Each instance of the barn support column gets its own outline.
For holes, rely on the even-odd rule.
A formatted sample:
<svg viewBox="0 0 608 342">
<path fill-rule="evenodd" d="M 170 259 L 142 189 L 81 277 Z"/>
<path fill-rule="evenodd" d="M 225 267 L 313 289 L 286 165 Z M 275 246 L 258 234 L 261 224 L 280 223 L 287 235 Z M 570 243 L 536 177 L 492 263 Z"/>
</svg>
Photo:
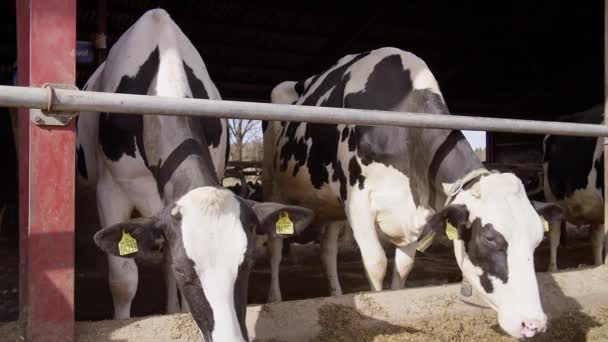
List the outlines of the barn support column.
<svg viewBox="0 0 608 342">
<path fill-rule="evenodd" d="M 27 341 L 74 341 L 74 191 L 75 135 L 73 122 L 66 126 L 41 126 L 32 122 L 31 113 L 35 110 L 19 109 L 19 156 L 20 256 L 20 319 L 25 329 L 24 334 Z M 73 85 L 75 81 L 76 23 L 76 0 L 17 0 L 18 79 L 20 85 L 40 86 L 46 83 L 60 83 Z"/>
</svg>

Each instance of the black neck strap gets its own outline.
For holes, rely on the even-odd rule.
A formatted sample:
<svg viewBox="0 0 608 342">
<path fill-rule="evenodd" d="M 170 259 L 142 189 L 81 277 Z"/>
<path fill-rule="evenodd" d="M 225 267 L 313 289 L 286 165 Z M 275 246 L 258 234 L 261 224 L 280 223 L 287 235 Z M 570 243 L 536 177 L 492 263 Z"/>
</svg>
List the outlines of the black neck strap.
<svg viewBox="0 0 608 342">
<path fill-rule="evenodd" d="M 192 155 L 200 155 L 202 148 L 200 143 L 194 139 L 190 138 L 185 140 L 173 150 L 164 163 L 160 159 L 159 166 L 153 165 L 150 168 L 156 180 L 159 194 L 163 197 L 163 191 L 164 187 L 178 167 L 180 166 L 183 161 Z"/>
</svg>

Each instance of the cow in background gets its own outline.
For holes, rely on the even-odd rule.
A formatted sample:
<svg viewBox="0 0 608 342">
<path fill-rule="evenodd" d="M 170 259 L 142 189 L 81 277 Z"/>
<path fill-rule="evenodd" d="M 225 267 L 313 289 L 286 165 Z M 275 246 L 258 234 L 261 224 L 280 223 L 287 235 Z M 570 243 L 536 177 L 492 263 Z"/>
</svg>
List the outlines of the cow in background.
<svg viewBox="0 0 608 342">
<path fill-rule="evenodd" d="M 486 170 L 460 131 L 401 127 L 316 124 L 299 122 L 264 122 L 264 163 L 263 182 L 265 199 L 305 206 L 316 212 L 315 225 L 347 219 L 354 233 L 372 289 L 381 291 L 388 261 L 380 242 L 379 233 L 395 244 L 396 249 L 392 288 L 401 288 L 412 268 L 417 247 L 433 234 L 444 234 L 454 240 L 455 256 L 464 276 L 498 314 L 498 321 L 503 330 L 515 337 L 531 337 L 546 330 L 548 320 L 541 305 L 533 260 L 534 251 L 543 238 L 543 222 L 527 197 L 522 182 L 511 173 L 492 173 Z M 311 106 L 449 114 L 436 80 L 424 61 L 411 53 L 393 48 L 381 49 L 345 56 L 328 69 L 303 81 L 285 81 L 272 90 L 272 102 Z M 278 234 L 273 234 L 269 244 L 274 255 L 280 255 L 282 240 Z M 281 300 L 277 275 L 268 298 Z M 544 206 L 542 213 L 550 217 L 557 210 L 557 206 Z M 278 274 L 278 263 L 271 272 Z"/>
<path fill-rule="evenodd" d="M 80 113 L 77 124 L 77 170 L 80 178 L 96 185 L 97 203 L 102 229 L 93 236 L 96 244 L 108 254 L 109 278 L 116 319 L 128 318 L 138 284 L 138 267 L 133 259 L 154 260 L 165 256 L 169 312 L 190 311 L 205 341 L 248 341 L 245 323 L 248 279 L 253 260 L 252 254 L 256 233 L 263 234 L 274 226 L 280 216 L 288 215 L 295 231 L 301 231 L 315 216 L 309 209 L 273 203 L 257 203 L 239 197 L 221 187 L 218 178 L 223 175 L 228 153 L 227 120 L 214 118 L 119 114 L 109 113 Z M 163 9 L 149 10 L 124 33 L 110 50 L 107 59 L 88 80 L 85 89 L 91 91 L 163 96 L 182 98 L 222 99 L 207 72 L 204 62 L 190 41 Z M 143 217 L 130 220 L 131 212 L 138 211 Z M 181 294 L 182 302 L 179 308 L 177 288 Z"/>
<path fill-rule="evenodd" d="M 267 244 L 266 237 L 259 238 L 257 244 L 266 246 L 268 259 L 272 268 L 279 264 L 282 257 L 289 257 L 292 264 L 298 264 L 298 256 L 292 247 L 292 244 L 306 245 L 310 243 L 319 244 L 321 249 L 320 255 L 325 274 L 328 279 L 329 285 L 330 295 L 334 296 L 342 294 L 341 286 L 339 282 L 337 270 L 337 257 L 339 249 L 338 242 L 340 239 L 349 245 L 353 245 L 352 231 L 346 220 L 327 223 L 321 227 L 315 226 L 311 226 L 300 233 L 284 238 L 280 258 L 273 254 Z M 226 186 L 230 191 L 247 199 L 259 202 L 263 201 L 263 192 L 262 185 L 258 182 L 254 183 L 250 181 L 246 182 L 243 175 L 240 184 Z M 271 283 L 278 281 L 278 274 L 272 272 L 271 277 Z"/>
<path fill-rule="evenodd" d="M 558 203 L 564 210 L 563 219 L 551 222 L 549 235 L 550 239 L 550 260 L 548 270 L 552 272 L 557 271 L 557 249 L 560 244 L 560 238 L 565 229 L 566 221 L 579 226 L 589 225 L 591 231 L 593 256 L 595 265 L 601 265 L 603 261 L 603 251 L 605 247 L 604 208 L 604 168 L 603 139 L 590 137 L 546 135 L 543 141 L 544 192 L 546 201 Z M 581 112 L 560 117 L 558 121 L 574 123 L 599 124 L 603 123 L 604 104 L 600 104 Z"/>
</svg>

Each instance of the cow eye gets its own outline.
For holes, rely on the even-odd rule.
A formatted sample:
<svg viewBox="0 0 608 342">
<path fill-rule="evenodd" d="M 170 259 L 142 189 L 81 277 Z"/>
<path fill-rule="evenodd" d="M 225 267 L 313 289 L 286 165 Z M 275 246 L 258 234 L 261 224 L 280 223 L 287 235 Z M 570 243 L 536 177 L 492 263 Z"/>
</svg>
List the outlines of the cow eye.
<svg viewBox="0 0 608 342">
<path fill-rule="evenodd" d="M 485 244 L 497 250 L 502 250 L 506 247 L 505 246 L 504 240 L 500 237 L 492 234 L 492 235 L 488 234 L 484 234 L 483 236 L 483 240 Z"/>
<path fill-rule="evenodd" d="M 498 244 L 494 238 L 495 237 L 485 235 L 484 237 L 483 235 L 484 242 L 488 244 L 494 246 Z"/>
</svg>

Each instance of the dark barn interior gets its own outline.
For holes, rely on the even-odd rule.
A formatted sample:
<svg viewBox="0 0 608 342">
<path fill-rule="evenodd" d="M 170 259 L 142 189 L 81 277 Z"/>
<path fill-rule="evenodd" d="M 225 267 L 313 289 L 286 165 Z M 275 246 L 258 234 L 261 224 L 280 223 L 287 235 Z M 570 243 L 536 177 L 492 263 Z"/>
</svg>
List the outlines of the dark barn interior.
<svg viewBox="0 0 608 342">
<path fill-rule="evenodd" d="M 210 1 L 188 0 L 79 0 L 77 12 L 77 40 L 94 43 L 96 32 L 106 32 L 108 48 L 146 10 L 158 7 L 165 8 L 198 49 L 223 99 L 268 102 L 271 89 L 281 81 L 303 79 L 331 65 L 343 55 L 386 46 L 394 46 L 413 52 L 425 60 L 437 78 L 450 109 L 454 114 L 545 120 L 555 119 L 560 115 L 585 109 L 603 100 L 603 22 L 601 1 L 589 1 L 583 6 L 545 1 L 487 4 L 469 3 L 461 4 L 432 1 L 331 2 L 315 1 L 293 3 L 278 1 L 253 2 L 242 0 Z M 0 76 L 3 83 L 10 82 L 14 63 L 16 59 L 14 1 L 5 1 L 0 4 L 4 37 L 0 45 Z M 495 158 L 499 158 L 500 151 L 513 152 L 513 142 L 531 141 L 533 149 L 539 149 L 538 137 L 528 136 L 494 135 Z M 77 85 L 81 87 L 97 66 L 96 57 L 92 62 L 78 64 Z M 534 162 L 529 155 L 525 161 Z"/>
<path fill-rule="evenodd" d="M 542 120 L 555 120 L 561 115 L 584 110 L 604 100 L 603 17 L 603 2 L 594 0 L 577 6 L 569 2 L 540 1 L 467 3 L 431 1 L 400 1 L 348 2 L 314 1 L 303 2 L 227 0 L 223 1 L 178 0 L 78 0 L 77 19 L 77 40 L 94 44 L 97 33 L 106 31 L 108 50 L 119 36 L 149 8 L 164 7 L 198 49 L 223 99 L 262 102 L 269 102 L 271 88 L 284 80 L 300 80 L 327 68 L 343 55 L 391 45 L 412 52 L 426 61 L 437 79 L 452 114 Z M 16 319 L 17 255 L 15 202 L 0 231 L 0 257 L 11 264 L 0 266 L 0 313 L 0 321 Z M 535 171 L 541 163 L 541 135 L 488 134 L 488 161 L 499 164 L 525 164 Z M 10 84 L 14 76 L 16 57 L 15 1 L 0 1 L 0 13 L 3 38 L 0 42 L 0 84 Z M 98 50 L 92 59 L 77 64 L 77 86 L 82 87 L 103 57 L 103 51 Z M 0 150 L 10 158 L 15 158 L 10 130 L 3 129 Z M 9 125 L 8 115 L 2 115 L 2 126 Z M 79 318 L 94 319 L 95 315 L 83 313 Z M 107 283 L 99 281 L 99 287 L 106 291 Z M 319 277 L 321 292 L 325 285 Z"/>
</svg>

